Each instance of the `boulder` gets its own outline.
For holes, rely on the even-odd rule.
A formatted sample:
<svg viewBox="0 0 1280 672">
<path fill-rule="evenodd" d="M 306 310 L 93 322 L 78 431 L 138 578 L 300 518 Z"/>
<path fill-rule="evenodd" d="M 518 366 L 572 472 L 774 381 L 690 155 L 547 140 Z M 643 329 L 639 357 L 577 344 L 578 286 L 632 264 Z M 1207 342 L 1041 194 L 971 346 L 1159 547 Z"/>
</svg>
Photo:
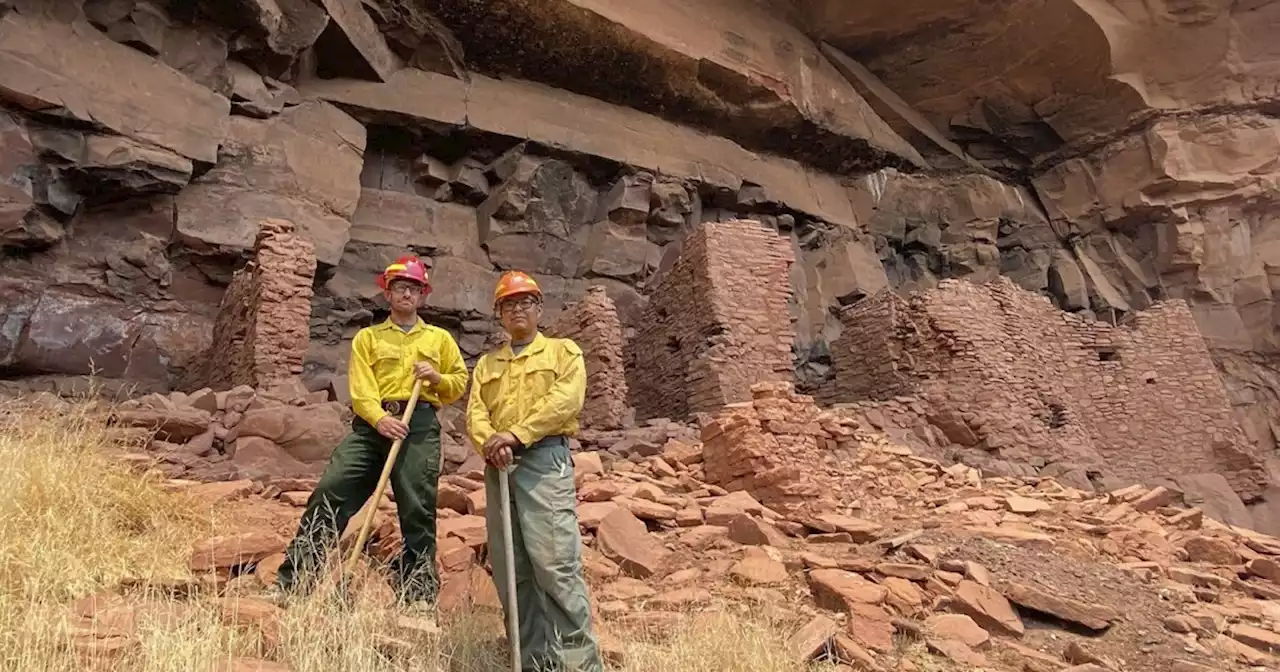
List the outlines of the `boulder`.
<svg viewBox="0 0 1280 672">
<path fill-rule="evenodd" d="M 60 240 L 65 234 L 64 227 L 39 209 L 37 205 L 53 205 L 50 201 L 49 188 L 52 177 L 39 159 L 26 129 L 13 117 L 0 112 L 0 246 L 20 248 L 45 248 Z"/>
<path fill-rule="evenodd" d="M 329 265 L 338 265 L 349 237 L 350 221 L 360 197 L 360 174 L 366 139 L 364 127 L 335 107 L 319 101 L 311 101 L 284 111 L 269 121 L 238 116 L 231 119 L 217 165 L 179 194 L 176 200 L 178 238 L 193 249 L 252 250 L 262 219 L 281 219 L 293 222 L 303 236 L 314 244 L 318 262 Z"/>
<path fill-rule="evenodd" d="M 788 650 L 798 662 L 806 663 L 826 653 L 833 637 L 839 632 L 839 624 L 824 615 L 817 615 L 792 635 L 788 640 L 786 645 Z"/>
<path fill-rule="evenodd" d="M 85 22 L 66 23 L 10 12 L 0 18 L 0 99 L 27 111 L 57 114 L 155 146 L 191 160 L 212 163 L 216 162 L 230 107 L 229 100 L 136 50 L 115 42 Z"/>
<path fill-rule="evenodd" d="M 261 42 L 254 45 L 271 53 L 291 57 L 314 45 L 329 23 L 329 17 L 321 6 L 308 0 L 245 0 L 237 3 L 202 3 L 202 9 L 212 18 L 225 25 L 257 37 Z"/>
<path fill-rule="evenodd" d="M 1184 500 L 1188 505 L 1200 508 L 1209 517 L 1227 524 L 1253 528 L 1254 521 L 1250 511 L 1229 484 L 1223 475 L 1215 473 L 1201 473 L 1180 476 L 1175 479 L 1176 486 L 1184 493 Z"/>
<path fill-rule="evenodd" d="M 952 609 L 970 617 L 983 629 L 1008 636 L 1021 637 L 1025 631 L 1025 627 L 1020 617 L 1008 600 L 994 589 L 969 580 L 960 581 L 955 591 L 955 598 Z"/>
<path fill-rule="evenodd" d="M 308 406 L 270 406 L 246 411 L 238 424 L 232 430 L 227 439 L 234 440 L 239 437 L 258 437 L 266 439 L 282 448 L 289 456 L 303 463 L 322 463 L 327 461 L 333 450 L 350 430 L 343 420 L 344 406 L 336 401 Z"/>
<path fill-rule="evenodd" d="M 887 596 L 887 589 L 865 579 L 856 573 L 835 569 L 818 569 L 810 572 L 809 577 L 810 588 L 818 605 L 829 610 L 848 612 L 855 604 L 882 604 Z"/>
<path fill-rule="evenodd" d="M 490 260 L 500 268 L 517 268 L 533 273 L 547 273 L 570 277 L 576 276 L 583 259 L 582 243 L 591 231 L 586 228 L 596 212 L 598 195 L 590 184 L 567 163 L 556 159 L 540 159 L 526 156 L 521 158 L 512 173 L 477 209 L 480 240 L 489 253 Z"/>
<path fill-rule="evenodd" d="M 578 273 L 611 277 L 624 280 L 642 277 L 647 270 L 651 259 L 655 259 L 658 253 L 658 247 L 649 241 L 643 226 L 629 229 L 609 221 L 601 221 L 591 225 L 582 252 L 583 257 Z"/>
<path fill-rule="evenodd" d="M 1107 629 L 1111 623 L 1120 619 L 1121 615 L 1110 607 L 1099 604 L 1089 604 L 1066 596 L 1056 595 L 1029 584 L 1012 583 L 1002 591 L 1008 600 L 1022 607 L 1055 616 L 1064 621 L 1078 624 L 1089 630 L 1098 631 Z"/>
<path fill-rule="evenodd" d="M 228 63 L 229 46 L 224 37 L 201 26 L 191 26 L 178 23 L 171 23 L 165 27 L 165 37 L 157 58 L 163 63 L 209 89 L 226 97 L 231 91 Z"/>
<path fill-rule="evenodd" d="M 962 642 L 970 648 L 979 650 L 987 646 L 991 638 L 989 633 L 978 625 L 968 616 L 961 614 L 937 614 L 926 620 L 925 625 L 929 632 L 940 639 L 953 640 Z"/>
<path fill-rule="evenodd" d="M 85 18 L 115 41 L 153 56 L 160 52 L 171 19 L 161 7 L 150 3 L 109 1 L 89 1 L 84 8 Z"/>
<path fill-rule="evenodd" d="M 158 439 L 177 443 L 181 443 L 205 433 L 213 419 L 208 412 L 192 408 L 137 408 L 114 411 L 112 415 L 116 423 L 127 426 L 138 427 L 154 430 Z"/>
<path fill-rule="evenodd" d="M 154 193 L 177 193 L 191 178 L 194 166 L 191 160 L 173 152 L 149 146 L 127 137 L 92 133 L 68 129 L 41 129 L 31 134 L 32 141 L 47 161 L 57 166 L 60 176 L 68 188 L 80 193 L 99 195 L 133 196 Z"/>
<path fill-rule="evenodd" d="M 493 314 L 493 289 L 500 275 L 489 266 L 483 266 L 454 257 L 442 257 L 434 260 L 432 276 L 441 280 L 426 301 L 426 305 L 430 307 L 466 315 L 488 316 Z M 544 288 L 550 284 L 544 282 Z"/>
<path fill-rule="evenodd" d="M 741 515 L 761 515 L 764 507 L 748 493 L 744 491 L 736 491 L 712 501 L 707 507 L 705 513 L 706 522 L 710 525 L 729 526 Z"/>
<path fill-rule="evenodd" d="M 191 570 L 197 572 L 216 570 L 229 570 L 239 566 L 255 563 L 277 553 L 285 550 L 287 540 L 277 534 L 265 532 L 249 532 L 237 534 L 213 537 L 197 543 L 191 551 L 189 563 Z"/>
<path fill-rule="evenodd" d="M 334 66 L 345 72 L 356 71 L 376 79 L 385 81 L 388 77 L 402 66 L 399 58 L 392 52 L 377 25 L 367 11 L 362 0 L 320 0 L 330 18 L 329 26 L 319 37 L 318 50 L 327 75 L 332 76 Z M 350 58 L 353 49 L 358 59 Z"/>
<path fill-rule="evenodd" d="M 882 530 L 881 525 L 853 517 L 832 513 L 821 513 L 806 519 L 805 525 L 820 532 L 827 533 L 845 533 L 851 536 L 854 543 L 870 543 L 875 541 L 880 537 Z"/>
<path fill-rule="evenodd" d="M 285 478 L 297 478 L 315 476 L 322 470 L 324 464 L 309 464 L 299 461 L 282 448 L 269 440 L 261 437 L 247 436 L 236 439 L 230 451 L 232 465 L 238 478 L 262 481 Z"/>
<path fill-rule="evenodd" d="M 642 579 L 650 577 L 657 573 L 668 553 L 656 539 L 651 535 L 643 523 L 627 509 L 615 506 L 614 510 L 602 519 L 596 532 L 597 548 L 608 558 L 618 564 L 628 576 Z"/>
<path fill-rule="evenodd" d="M 286 107 L 298 104 L 302 101 L 293 87 L 261 75 L 248 66 L 238 61 L 230 61 L 225 64 L 229 81 L 230 97 L 234 112 L 244 116 L 265 119 L 279 114 Z"/>
<path fill-rule="evenodd" d="M 0 358 L 4 358 L 6 347 L 11 362 L 28 371 L 80 375 L 94 371 L 98 376 L 146 381 L 166 380 L 173 368 L 184 366 L 208 340 L 209 324 L 205 319 L 182 313 L 143 313 L 117 300 L 51 288 L 32 297 L 16 293 L 0 298 L 0 307 L 9 317 L 19 339 L 6 345 L 4 336 L 0 336 Z"/>
<path fill-rule="evenodd" d="M 1084 276 L 1076 262 L 1069 252 L 1062 250 L 1056 250 L 1049 270 L 1048 281 L 1048 289 L 1055 299 L 1058 306 L 1065 310 L 1075 311 L 1090 308 L 1088 289 Z"/>
<path fill-rule="evenodd" d="M 433 256 L 453 256 L 478 264 L 489 264 L 489 257 L 479 243 L 476 209 L 455 203 L 445 203 L 407 192 L 365 187 L 361 191 L 359 200 L 351 221 L 350 241 L 388 248 L 387 255 L 392 258 L 408 249 L 433 249 Z"/>
<path fill-rule="evenodd" d="M 772 524 L 744 513 L 735 517 L 729 524 L 729 537 L 737 543 L 745 545 L 752 545 L 782 547 L 786 544 L 786 536 Z"/>
</svg>

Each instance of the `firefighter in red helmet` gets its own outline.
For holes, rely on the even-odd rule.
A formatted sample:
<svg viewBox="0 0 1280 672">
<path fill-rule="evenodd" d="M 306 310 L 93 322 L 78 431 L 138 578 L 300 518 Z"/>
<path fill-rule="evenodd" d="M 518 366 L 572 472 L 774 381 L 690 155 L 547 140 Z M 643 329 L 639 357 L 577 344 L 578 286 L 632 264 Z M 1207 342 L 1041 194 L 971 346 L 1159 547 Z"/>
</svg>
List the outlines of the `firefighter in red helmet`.
<svg viewBox="0 0 1280 672">
<path fill-rule="evenodd" d="M 388 265 L 376 281 L 391 309 L 387 320 L 359 330 L 352 341 L 348 371 L 350 395 L 355 416 L 351 432 L 335 449 L 323 475 L 308 501 L 296 535 L 279 570 L 275 591 L 281 598 L 308 589 L 342 530 L 373 492 L 393 440 L 404 439 L 390 478 L 404 544 L 395 572 L 401 600 L 418 609 L 432 610 L 439 584 L 436 572 L 436 504 L 441 445 L 437 410 L 462 398 L 469 377 L 461 351 L 449 331 L 423 322 L 417 312 L 423 298 L 431 292 L 426 265 L 418 257 L 405 256 Z M 416 379 L 424 383 L 409 426 L 400 421 Z"/>
</svg>

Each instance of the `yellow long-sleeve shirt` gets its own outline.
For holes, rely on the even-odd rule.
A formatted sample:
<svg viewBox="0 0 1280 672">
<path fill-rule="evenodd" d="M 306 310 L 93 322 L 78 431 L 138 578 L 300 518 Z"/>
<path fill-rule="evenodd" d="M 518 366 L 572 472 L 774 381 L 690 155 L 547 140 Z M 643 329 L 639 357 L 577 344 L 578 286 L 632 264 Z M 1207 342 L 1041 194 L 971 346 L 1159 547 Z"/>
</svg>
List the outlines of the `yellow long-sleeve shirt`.
<svg viewBox="0 0 1280 672">
<path fill-rule="evenodd" d="M 539 333 L 517 356 L 508 345 L 497 351 L 482 356 L 474 368 L 472 390 L 467 407 L 468 433 L 477 451 L 495 433 L 510 431 L 527 447 L 551 435 L 573 436 L 579 429 L 579 416 L 585 400 L 586 374 L 582 350 L 571 339 L 549 338 Z"/>
<path fill-rule="evenodd" d="M 468 376 L 465 361 L 455 340 L 446 330 L 425 323 L 420 319 L 407 333 L 389 319 L 385 322 L 360 329 L 353 340 L 348 368 L 349 388 L 354 412 L 373 426 L 387 414 L 380 405 L 385 401 L 407 401 L 411 394 L 414 381 L 413 367 L 419 361 L 429 361 L 442 378 L 435 386 L 424 380 L 419 400 L 429 402 L 437 408 L 457 401 L 465 392 Z"/>
</svg>

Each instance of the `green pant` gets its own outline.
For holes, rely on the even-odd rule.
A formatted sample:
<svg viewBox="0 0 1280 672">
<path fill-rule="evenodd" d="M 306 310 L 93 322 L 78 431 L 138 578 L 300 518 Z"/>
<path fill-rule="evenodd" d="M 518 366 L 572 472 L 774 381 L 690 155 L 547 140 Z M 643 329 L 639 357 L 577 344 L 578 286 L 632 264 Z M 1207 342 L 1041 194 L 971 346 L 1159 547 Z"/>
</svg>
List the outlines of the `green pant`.
<svg viewBox="0 0 1280 672">
<path fill-rule="evenodd" d="M 287 591 L 309 586 L 341 532 L 372 494 L 388 456 L 392 441 L 382 436 L 363 419 L 357 417 L 352 424 L 352 432 L 335 449 L 324 473 L 307 503 L 296 535 L 286 551 L 286 558 L 279 569 L 277 585 Z M 405 548 L 396 563 L 397 590 L 404 601 L 435 600 L 439 582 L 436 570 L 436 503 L 440 464 L 440 427 L 434 407 L 424 403 L 416 408 L 390 478 Z"/>
<path fill-rule="evenodd" d="M 569 672 L 601 672 L 603 668 L 596 639 L 592 630 L 590 605 L 583 575 L 573 465 L 566 438 L 551 436 L 516 454 L 517 461 L 510 471 L 511 515 L 522 668 L 527 671 L 562 670 Z M 490 560 L 504 611 L 512 607 L 507 602 L 507 574 L 501 523 L 500 472 L 489 466 L 486 471 L 487 528 Z"/>
</svg>

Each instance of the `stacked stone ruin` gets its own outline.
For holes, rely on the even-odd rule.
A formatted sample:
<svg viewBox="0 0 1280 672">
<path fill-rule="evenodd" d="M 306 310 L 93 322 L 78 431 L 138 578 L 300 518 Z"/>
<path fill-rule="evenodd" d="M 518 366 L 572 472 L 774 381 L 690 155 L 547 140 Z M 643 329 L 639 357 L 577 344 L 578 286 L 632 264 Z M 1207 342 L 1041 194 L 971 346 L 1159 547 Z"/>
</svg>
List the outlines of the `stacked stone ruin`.
<svg viewBox="0 0 1280 672">
<path fill-rule="evenodd" d="M 581 424 L 592 430 L 620 430 L 638 418 L 688 419 L 730 410 L 703 429 L 709 480 L 730 490 L 743 489 L 782 509 L 800 505 L 825 491 L 798 475 L 808 465 L 838 461 L 844 428 L 862 423 L 906 431 L 939 459 L 956 459 L 1003 474 L 1053 474 L 1086 488 L 1095 475 L 1131 482 L 1168 482 L 1187 475 L 1221 473 L 1245 502 L 1257 499 L 1268 483 L 1262 464 L 1238 425 L 1191 313 L 1182 301 L 1161 302 L 1118 326 L 1057 310 L 1046 298 L 1023 290 L 1004 278 L 982 285 L 954 280 L 906 297 L 885 290 L 841 311 L 843 331 L 832 347 L 833 376 L 817 393 L 818 400 L 839 412 L 820 411 L 813 398 L 794 393 L 787 275 L 794 256 L 787 240 L 753 220 L 709 223 L 694 231 L 644 307 L 642 319 L 629 337 L 604 286 L 593 286 L 558 313 L 546 333 L 574 339 L 585 352 L 589 386 Z M 235 275 L 225 296 L 210 351 L 196 384 L 223 390 L 240 384 L 263 388 L 297 380 L 305 354 L 314 251 L 285 221 L 266 220 L 257 239 L 255 259 Z"/>
<path fill-rule="evenodd" d="M 685 239 L 680 257 L 651 295 L 629 347 L 629 390 L 638 418 L 684 418 L 694 413 L 715 411 L 729 403 L 748 401 L 753 382 L 788 381 L 795 377 L 791 351 L 794 336 L 788 310 L 790 296 L 789 269 L 795 256 L 788 241 L 755 221 L 739 220 L 703 225 Z"/>
<path fill-rule="evenodd" d="M 936 289 L 903 297 L 884 291 L 842 311 L 844 330 L 831 349 L 836 376 L 818 394 L 825 403 L 857 402 L 864 413 L 894 408 L 893 423 L 925 436 L 935 446 L 979 464 L 995 457 L 1011 463 L 1043 467 L 1053 463 L 1103 472 L 1128 481 L 1151 482 L 1199 473 L 1222 472 L 1245 501 L 1258 497 L 1267 480 L 1260 461 L 1241 430 L 1189 309 L 1180 299 L 1159 303 L 1119 326 L 1059 311 L 1044 297 L 1026 292 L 1004 278 L 986 285 L 946 280 Z"/>
<path fill-rule="evenodd" d="M 315 248 L 312 243 L 297 234 L 293 222 L 268 218 L 262 222 L 254 245 L 254 259 L 235 273 L 224 295 L 213 330 L 213 343 L 188 381 L 189 389 L 207 387 L 222 390 L 244 385 L 256 388 L 269 388 L 295 382 L 303 371 L 303 361 L 308 349 L 313 276 L 316 268 Z"/>
<path fill-rule="evenodd" d="M 587 396 L 580 420 L 584 428 L 609 430 L 622 428 L 628 419 L 627 386 L 624 364 L 623 330 L 614 305 L 602 286 L 591 286 L 581 300 L 566 306 L 551 326 L 545 330 L 548 335 L 571 339 L 583 350 L 588 380 Z"/>
<path fill-rule="evenodd" d="M 731 491 L 744 490 L 778 511 L 797 512 L 830 504 L 833 493 L 840 492 L 820 476 L 825 468 L 843 460 L 847 465 L 855 454 L 852 429 L 857 423 L 820 410 L 811 396 L 796 394 L 789 382 L 756 384 L 750 388 L 752 397 L 749 401 L 729 405 L 702 428 L 704 472 L 708 481 Z"/>
</svg>

